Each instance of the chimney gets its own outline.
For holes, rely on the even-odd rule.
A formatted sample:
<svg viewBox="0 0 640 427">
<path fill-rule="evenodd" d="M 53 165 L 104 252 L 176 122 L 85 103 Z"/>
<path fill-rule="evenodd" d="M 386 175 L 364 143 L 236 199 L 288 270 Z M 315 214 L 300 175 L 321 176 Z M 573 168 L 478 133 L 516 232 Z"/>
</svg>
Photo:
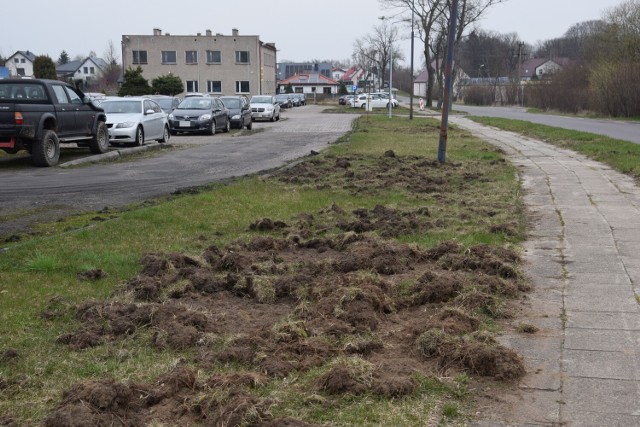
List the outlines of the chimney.
<svg viewBox="0 0 640 427">
<path fill-rule="evenodd" d="M 207 29 L 206 32 L 206 36 L 210 36 L 208 37 L 212 36 L 212 31 L 209 29 Z"/>
<path fill-rule="evenodd" d="M 153 35 L 156 36 L 161 36 L 162 31 L 161 30 L 160 28 L 154 28 L 153 31 Z"/>
<path fill-rule="evenodd" d="M 199 32 L 198 31 L 197 36 L 201 36 L 201 33 Z"/>
<path fill-rule="evenodd" d="M 232 31 L 232 35 L 234 36 L 238 36 L 239 34 L 239 30 L 237 28 L 233 28 Z"/>
</svg>

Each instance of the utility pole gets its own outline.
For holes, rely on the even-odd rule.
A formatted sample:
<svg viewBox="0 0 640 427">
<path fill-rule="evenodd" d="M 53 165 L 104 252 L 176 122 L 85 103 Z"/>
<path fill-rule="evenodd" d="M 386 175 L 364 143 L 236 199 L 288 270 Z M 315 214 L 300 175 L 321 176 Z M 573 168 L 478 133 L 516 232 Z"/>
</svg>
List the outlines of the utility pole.
<svg viewBox="0 0 640 427">
<path fill-rule="evenodd" d="M 520 102 L 522 107 L 524 107 L 524 95 L 522 81 L 522 54 L 523 56 L 522 50 L 525 44 L 525 42 L 521 41 L 522 42 L 518 42 L 518 74 L 520 93 Z"/>
<path fill-rule="evenodd" d="M 411 50 L 410 71 L 410 106 L 409 119 L 412 120 L 413 118 L 413 108 L 414 86 L 414 6 L 414 1 L 412 1 L 411 28 L 411 45 L 410 52 Z"/>
</svg>

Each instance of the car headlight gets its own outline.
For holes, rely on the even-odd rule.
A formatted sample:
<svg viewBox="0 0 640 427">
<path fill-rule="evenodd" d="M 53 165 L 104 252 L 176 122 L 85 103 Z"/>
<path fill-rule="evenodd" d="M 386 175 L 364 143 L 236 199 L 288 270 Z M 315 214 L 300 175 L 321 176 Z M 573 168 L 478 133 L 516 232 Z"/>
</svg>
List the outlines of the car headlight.
<svg viewBox="0 0 640 427">
<path fill-rule="evenodd" d="M 116 126 L 116 128 L 128 128 L 135 127 L 136 125 L 136 123 L 132 122 L 121 122 L 123 123 L 118 123 Z"/>
<path fill-rule="evenodd" d="M 234 120 L 238 120 L 242 117 L 238 114 L 231 117 L 233 118 L 230 119 Z"/>
<path fill-rule="evenodd" d="M 212 116 L 211 114 L 204 114 L 199 117 L 199 120 L 204 121 L 211 120 Z"/>
<path fill-rule="evenodd" d="M 174 118 L 173 114 L 169 114 L 168 117 L 169 120 L 174 120 Z"/>
<path fill-rule="evenodd" d="M 267 112 L 268 113 L 273 111 L 275 109 L 271 106 L 267 106 L 269 107 L 265 107 L 265 112 Z"/>
</svg>

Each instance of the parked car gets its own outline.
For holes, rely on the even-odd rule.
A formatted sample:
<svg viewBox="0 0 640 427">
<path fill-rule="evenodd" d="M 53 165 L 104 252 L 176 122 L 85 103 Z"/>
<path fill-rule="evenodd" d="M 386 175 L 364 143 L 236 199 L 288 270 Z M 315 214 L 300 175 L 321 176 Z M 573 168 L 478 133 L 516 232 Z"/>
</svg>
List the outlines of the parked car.
<svg viewBox="0 0 640 427">
<path fill-rule="evenodd" d="M 242 129 L 245 127 L 250 131 L 252 128 L 252 113 L 248 99 L 244 96 L 241 95 L 237 96 L 224 96 L 218 97 L 229 111 L 231 127 Z"/>
<path fill-rule="evenodd" d="M 169 142 L 169 127 L 166 114 L 156 102 L 144 97 L 128 97 L 117 99 L 106 100 L 99 105 L 105 111 L 107 118 L 106 123 L 108 130 L 110 144 L 132 143 L 137 146 L 143 145 L 147 141 L 155 140 L 161 143 Z"/>
<path fill-rule="evenodd" d="M 170 114 L 179 104 L 183 100 L 179 97 L 166 95 L 150 95 L 148 97 L 157 103 L 162 109 L 166 114 Z"/>
<path fill-rule="evenodd" d="M 273 122 L 280 119 L 280 106 L 275 96 L 263 95 L 256 95 L 251 98 L 250 104 L 252 115 L 252 120 L 267 119 Z"/>
<path fill-rule="evenodd" d="M 277 94 L 279 95 L 275 95 L 275 97 L 276 101 L 280 104 L 281 108 L 291 108 L 292 106 L 292 102 L 288 95 L 286 94 Z"/>
<path fill-rule="evenodd" d="M 80 147 L 88 147 L 91 152 L 96 154 L 105 153 L 109 147 L 108 134 L 105 111 L 91 102 L 90 98 L 70 85 L 57 80 L 35 79 L 0 79 L 0 149 L 10 154 L 14 154 L 23 149 L 27 150 L 32 156 L 34 164 L 38 166 L 53 166 L 58 163 L 60 154 L 60 143 L 73 142 Z"/>
<path fill-rule="evenodd" d="M 303 93 L 295 93 L 294 95 L 297 97 L 300 103 L 300 105 L 306 105 L 306 95 Z"/>
<path fill-rule="evenodd" d="M 349 101 L 349 105 L 356 108 L 366 108 L 368 102 L 371 106 L 371 108 L 388 108 L 389 104 L 389 99 L 380 96 L 375 94 L 361 94 Z"/>
<path fill-rule="evenodd" d="M 207 96 L 186 97 L 168 117 L 171 135 L 175 135 L 179 132 L 201 132 L 213 135 L 218 129 L 228 133 L 230 128 L 229 111 L 224 105 L 220 99 Z"/>
<path fill-rule="evenodd" d="M 371 95 L 375 95 L 388 100 L 389 98 L 389 93 L 387 92 L 374 92 L 376 93 L 371 93 Z M 395 98 L 393 98 L 392 103 L 393 108 L 400 106 L 399 105 L 399 101 Z"/>
<path fill-rule="evenodd" d="M 287 95 L 291 102 L 291 105 L 296 107 L 301 106 L 301 102 L 297 95 L 293 93 L 289 93 L 291 94 L 287 94 Z"/>
<path fill-rule="evenodd" d="M 349 105 L 350 101 L 354 98 L 354 95 L 344 95 L 340 97 L 339 96 L 338 103 L 341 105 Z"/>
</svg>

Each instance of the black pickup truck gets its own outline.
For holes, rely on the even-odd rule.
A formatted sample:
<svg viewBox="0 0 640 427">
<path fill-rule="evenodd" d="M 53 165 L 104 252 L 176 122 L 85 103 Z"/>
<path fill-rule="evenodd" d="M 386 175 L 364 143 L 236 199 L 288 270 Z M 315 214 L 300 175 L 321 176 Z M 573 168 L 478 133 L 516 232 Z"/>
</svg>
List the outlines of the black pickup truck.
<svg viewBox="0 0 640 427">
<path fill-rule="evenodd" d="M 24 149 L 32 154 L 34 164 L 38 166 L 53 166 L 58 163 L 60 152 L 60 142 L 72 142 L 80 146 L 89 147 L 90 151 L 95 154 L 107 152 L 109 145 L 108 130 L 105 124 L 106 116 L 102 109 L 93 105 L 88 97 L 70 85 L 61 81 L 40 79 L 0 79 L 0 149 L 12 154 Z"/>
</svg>

